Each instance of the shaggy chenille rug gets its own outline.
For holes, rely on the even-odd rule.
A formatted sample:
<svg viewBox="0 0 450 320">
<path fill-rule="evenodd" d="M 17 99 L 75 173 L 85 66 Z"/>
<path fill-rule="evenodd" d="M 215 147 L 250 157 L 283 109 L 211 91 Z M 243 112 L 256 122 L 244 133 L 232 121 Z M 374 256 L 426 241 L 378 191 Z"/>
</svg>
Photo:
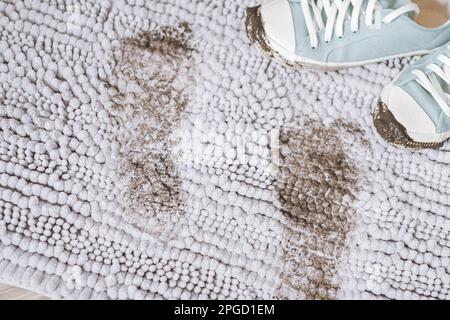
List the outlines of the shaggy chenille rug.
<svg viewBox="0 0 450 320">
<path fill-rule="evenodd" d="M 440 150 L 411 152 L 388 146 L 374 134 L 370 111 L 381 90 L 411 59 L 404 59 L 336 72 L 292 70 L 269 59 L 248 43 L 244 28 L 245 7 L 257 5 L 257 1 L 189 0 L 82 0 L 0 0 L 0 282 L 31 289 L 53 298 L 104 299 L 200 299 L 255 299 L 259 298 L 300 299 L 378 298 L 383 299 L 450 299 L 450 144 Z"/>
</svg>

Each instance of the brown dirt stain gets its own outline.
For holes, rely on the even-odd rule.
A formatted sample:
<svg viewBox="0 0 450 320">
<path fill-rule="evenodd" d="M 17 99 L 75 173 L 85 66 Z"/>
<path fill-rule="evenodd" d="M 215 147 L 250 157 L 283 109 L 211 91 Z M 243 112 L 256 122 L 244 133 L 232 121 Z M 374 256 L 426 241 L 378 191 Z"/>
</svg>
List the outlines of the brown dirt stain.
<svg viewBox="0 0 450 320">
<path fill-rule="evenodd" d="M 347 156 L 336 127 L 351 133 L 362 134 L 360 129 L 351 124 L 335 124 L 328 128 L 319 123 L 310 121 L 298 129 L 283 129 L 280 133 L 280 177 L 276 185 L 282 213 L 286 220 L 284 236 L 284 260 L 285 266 L 279 298 L 293 297 L 312 299 L 334 299 L 340 286 L 336 268 L 346 243 L 347 236 L 354 224 L 354 212 L 350 205 L 354 193 L 358 187 L 358 174 L 357 169 Z"/>
<path fill-rule="evenodd" d="M 122 119 L 123 133 L 119 138 L 121 159 L 119 172 L 128 180 L 123 194 L 127 217 L 139 227 L 158 236 L 165 234 L 178 215 L 184 212 L 183 196 L 180 179 L 171 147 L 176 143 L 171 136 L 173 129 L 183 117 L 186 106 L 190 100 L 191 88 L 194 84 L 192 55 L 194 50 L 191 44 L 192 38 L 191 29 L 186 22 L 174 27 L 160 27 L 151 32 L 140 33 L 133 37 L 120 40 L 120 46 L 113 51 L 115 66 L 113 72 L 114 77 L 110 83 L 110 89 L 113 94 L 112 113 Z"/>
<path fill-rule="evenodd" d="M 419 142 L 415 141 L 409 136 L 405 127 L 395 119 L 394 115 L 391 112 L 386 104 L 379 100 L 373 114 L 373 124 L 379 135 L 387 142 L 399 148 L 405 148 L 413 150 L 420 149 L 438 149 L 442 147 L 445 142 L 427 143 Z"/>
</svg>

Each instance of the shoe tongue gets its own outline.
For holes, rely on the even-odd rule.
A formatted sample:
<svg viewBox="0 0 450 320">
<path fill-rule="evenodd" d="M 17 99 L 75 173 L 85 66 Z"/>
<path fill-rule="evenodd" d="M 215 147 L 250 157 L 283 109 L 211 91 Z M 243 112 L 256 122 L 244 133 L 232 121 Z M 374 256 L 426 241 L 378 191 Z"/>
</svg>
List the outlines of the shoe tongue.
<svg viewBox="0 0 450 320">
<path fill-rule="evenodd" d="M 385 9 L 396 9 L 406 4 L 412 3 L 411 2 L 411 0 L 379 0 L 379 2 L 382 8 Z"/>
</svg>

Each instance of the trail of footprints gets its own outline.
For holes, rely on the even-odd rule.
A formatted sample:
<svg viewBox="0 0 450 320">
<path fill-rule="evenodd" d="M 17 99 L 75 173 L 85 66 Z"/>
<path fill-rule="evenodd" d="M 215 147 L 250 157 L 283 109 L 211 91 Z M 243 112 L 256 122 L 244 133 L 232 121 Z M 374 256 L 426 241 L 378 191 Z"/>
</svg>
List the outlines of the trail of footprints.
<svg viewBox="0 0 450 320">
<path fill-rule="evenodd" d="M 262 56 L 247 44 L 242 27 L 245 4 L 219 1 L 200 3 L 165 1 L 0 1 L 0 277 L 56 298 L 142 299 L 163 298 L 361 298 L 429 298 L 448 299 L 450 279 L 449 208 L 449 150 L 420 153 L 401 152 L 381 144 L 369 129 L 370 107 L 380 90 L 409 60 L 400 60 L 336 73 L 292 72 Z"/>
</svg>

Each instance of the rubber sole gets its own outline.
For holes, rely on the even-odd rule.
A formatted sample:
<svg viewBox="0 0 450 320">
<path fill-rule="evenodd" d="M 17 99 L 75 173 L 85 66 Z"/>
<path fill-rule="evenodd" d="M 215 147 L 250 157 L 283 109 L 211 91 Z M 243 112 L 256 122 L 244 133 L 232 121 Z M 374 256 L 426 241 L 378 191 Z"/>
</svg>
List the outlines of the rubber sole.
<svg viewBox="0 0 450 320">
<path fill-rule="evenodd" d="M 246 10 L 246 16 L 245 23 L 247 35 L 252 44 L 269 57 L 274 59 L 283 64 L 289 67 L 298 68 L 305 69 L 303 68 L 325 71 L 336 71 L 341 69 L 345 69 L 345 67 L 329 67 L 321 65 L 310 64 L 308 63 L 294 62 L 290 61 L 285 58 L 278 52 L 271 47 L 267 39 L 263 23 L 261 18 L 260 7 L 262 6 L 257 6 L 255 7 L 248 7 Z"/>
<path fill-rule="evenodd" d="M 398 122 L 390 111 L 385 103 L 379 100 L 373 112 L 373 123 L 376 130 L 383 140 L 398 148 L 415 150 L 422 149 L 439 149 L 444 145 L 445 141 L 440 142 L 426 143 L 414 141 L 407 133 L 406 128 Z"/>
</svg>

